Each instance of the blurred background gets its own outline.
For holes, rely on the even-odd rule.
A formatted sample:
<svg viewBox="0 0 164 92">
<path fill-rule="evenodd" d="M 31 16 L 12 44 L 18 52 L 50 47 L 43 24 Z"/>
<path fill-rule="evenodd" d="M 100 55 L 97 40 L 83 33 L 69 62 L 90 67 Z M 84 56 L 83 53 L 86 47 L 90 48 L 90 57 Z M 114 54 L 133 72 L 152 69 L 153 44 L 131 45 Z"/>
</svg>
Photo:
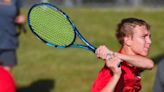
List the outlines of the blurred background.
<svg viewBox="0 0 164 92">
<path fill-rule="evenodd" d="M 17 85 L 17 92 L 90 92 L 91 87 L 94 80 L 99 72 L 103 66 L 104 62 L 96 58 L 95 54 L 82 49 L 58 49 L 47 46 L 36 38 L 29 29 L 28 25 L 26 25 L 27 30 L 26 34 L 21 34 L 19 38 L 20 42 L 20 45 L 18 49 L 18 66 L 15 67 L 13 71 L 14 75 Z M 160 58 L 164 57 L 164 30 L 164 0 L 23 0 L 23 6 L 22 11 L 26 16 L 28 13 L 28 11 L 31 5 L 42 2 L 49 2 L 61 8 L 69 15 L 79 30 L 82 35 L 91 43 L 97 47 L 98 46 L 103 44 L 108 46 L 112 51 L 118 51 L 119 45 L 115 37 L 115 31 L 117 23 L 123 18 L 130 17 L 134 17 L 143 19 L 148 22 L 151 26 L 152 38 L 152 46 L 150 52 L 149 57 L 153 59 L 156 65 L 159 62 Z M 149 71 L 144 71 L 142 74 L 142 84 L 143 86 L 141 92 L 152 92 L 152 88 L 157 65 L 153 70 Z"/>
<path fill-rule="evenodd" d="M 163 7 L 164 3 L 164 1 L 162 0 L 24 0 L 24 4 L 25 6 L 29 6 L 31 4 L 39 2 L 48 2 L 53 3 L 64 6 L 71 7 L 79 6 L 86 7 L 113 7 L 117 8 L 124 7 L 137 8 L 141 8 L 141 7 L 145 8 L 146 7 L 151 8 L 149 7 L 154 8 L 159 8 Z"/>
</svg>

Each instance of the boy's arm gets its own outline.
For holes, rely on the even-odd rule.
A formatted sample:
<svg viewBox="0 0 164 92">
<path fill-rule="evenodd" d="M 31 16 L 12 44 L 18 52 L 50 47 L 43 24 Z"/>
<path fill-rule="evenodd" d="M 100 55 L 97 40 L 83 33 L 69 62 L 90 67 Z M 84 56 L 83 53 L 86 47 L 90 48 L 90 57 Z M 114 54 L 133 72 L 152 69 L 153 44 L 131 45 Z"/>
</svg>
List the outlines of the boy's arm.
<svg viewBox="0 0 164 92">
<path fill-rule="evenodd" d="M 102 92 L 114 92 L 114 90 L 119 80 L 120 76 L 118 75 L 113 75 L 113 76 L 109 82 L 107 84 L 101 91 Z"/>
<path fill-rule="evenodd" d="M 106 57 L 106 54 L 108 53 L 104 52 L 104 50 L 100 48 L 99 50 L 99 47 L 96 51 L 96 55 L 101 58 L 104 59 L 106 66 L 107 68 L 108 66 L 108 69 L 112 72 L 112 76 L 108 83 L 106 85 L 101 91 L 102 92 L 114 92 L 116 86 L 120 78 L 122 71 L 121 72 L 121 67 L 119 67 L 117 66 L 121 63 L 121 59 L 117 56 L 115 54 L 107 55 Z"/>
<path fill-rule="evenodd" d="M 151 69 L 154 67 L 154 64 L 152 60 L 146 57 L 141 56 L 137 55 L 127 55 L 119 53 L 114 52 L 110 50 L 104 45 L 101 46 L 100 45 L 98 49 L 97 47 L 96 53 L 100 52 L 103 54 L 97 54 L 97 57 L 100 57 L 102 59 L 107 59 L 105 58 L 109 55 L 116 54 L 117 57 L 124 61 L 128 62 L 130 64 L 139 68 L 146 69 L 150 70 Z"/>
<path fill-rule="evenodd" d="M 116 86 L 119 80 L 122 73 L 121 69 L 122 68 L 117 66 L 119 65 L 121 61 L 120 58 L 119 58 L 115 55 L 114 54 L 110 56 L 110 58 L 108 58 L 108 55 L 107 57 L 108 59 L 105 60 L 106 66 L 112 71 L 113 75 L 109 82 L 107 84 L 101 91 L 102 92 L 114 92 Z"/>
<path fill-rule="evenodd" d="M 125 61 L 134 66 L 144 69 L 148 69 L 149 70 L 153 68 L 154 66 L 154 62 L 150 59 L 149 58 L 137 55 L 126 55 L 118 53 L 115 53 L 119 58 Z"/>
</svg>

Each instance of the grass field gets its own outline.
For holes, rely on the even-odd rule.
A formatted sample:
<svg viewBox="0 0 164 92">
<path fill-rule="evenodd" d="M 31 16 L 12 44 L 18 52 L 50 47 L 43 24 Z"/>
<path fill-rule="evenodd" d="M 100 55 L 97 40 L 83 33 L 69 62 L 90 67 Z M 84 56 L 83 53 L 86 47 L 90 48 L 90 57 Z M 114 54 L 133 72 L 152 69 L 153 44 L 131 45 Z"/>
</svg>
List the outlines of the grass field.
<svg viewBox="0 0 164 92">
<path fill-rule="evenodd" d="M 19 63 L 17 67 L 13 71 L 14 76 L 16 80 L 18 88 L 17 92 L 89 92 L 91 88 L 93 81 L 96 77 L 97 74 L 103 65 L 102 61 L 97 59 L 95 55 L 91 52 L 80 49 L 57 49 L 47 46 L 41 42 L 31 33 L 29 28 L 27 34 L 22 34 L 19 39 L 20 39 L 20 45 L 18 49 L 18 55 Z M 104 44 L 108 46 L 111 49 L 115 51 L 119 48 L 119 44 L 117 42 L 115 38 L 115 29 L 117 24 L 122 18 L 129 17 L 134 17 L 141 18 L 145 20 L 151 24 L 152 28 L 152 46 L 149 57 L 153 58 L 159 55 L 164 53 L 164 41 L 162 41 L 164 38 L 164 22 L 163 24 L 164 16 L 164 11 L 153 11 L 155 12 L 137 10 L 135 11 L 116 11 L 109 9 L 82 9 L 79 8 L 75 9 L 64 9 L 71 17 L 73 21 L 81 33 L 85 37 L 93 44 L 97 46 Z M 151 92 L 153 84 L 156 67 L 151 71 L 144 71 L 142 75 L 143 80 L 142 81 L 143 85 L 142 92 Z"/>
</svg>

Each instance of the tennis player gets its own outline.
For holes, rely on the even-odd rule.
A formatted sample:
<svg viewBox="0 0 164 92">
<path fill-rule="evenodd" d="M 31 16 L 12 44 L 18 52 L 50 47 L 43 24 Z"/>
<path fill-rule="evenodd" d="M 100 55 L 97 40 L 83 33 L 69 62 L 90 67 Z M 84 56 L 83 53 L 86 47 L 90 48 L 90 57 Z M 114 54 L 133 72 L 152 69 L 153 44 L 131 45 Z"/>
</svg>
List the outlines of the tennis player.
<svg viewBox="0 0 164 92">
<path fill-rule="evenodd" d="M 91 92 L 139 92 L 141 89 L 141 78 L 140 74 L 144 69 L 149 70 L 153 68 L 154 64 L 152 60 L 148 58 L 147 57 L 151 43 L 150 25 L 143 20 L 135 18 L 125 18 L 119 23 L 117 27 L 116 36 L 118 40 L 121 45 L 121 47 L 119 51 L 112 54 L 110 53 L 112 53 L 106 46 L 102 46 L 98 47 L 96 51 L 97 57 L 102 59 L 105 61 L 105 65 L 99 73 L 93 84 Z"/>
</svg>

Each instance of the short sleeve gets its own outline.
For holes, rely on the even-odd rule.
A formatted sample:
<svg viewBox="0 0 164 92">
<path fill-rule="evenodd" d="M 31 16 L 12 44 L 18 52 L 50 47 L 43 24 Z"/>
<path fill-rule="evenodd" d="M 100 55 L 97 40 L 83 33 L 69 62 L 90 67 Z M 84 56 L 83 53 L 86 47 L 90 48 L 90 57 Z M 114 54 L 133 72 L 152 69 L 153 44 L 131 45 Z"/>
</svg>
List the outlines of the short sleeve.
<svg viewBox="0 0 164 92">
<path fill-rule="evenodd" d="M 20 9 L 22 5 L 22 4 L 21 0 L 15 0 L 15 4 L 17 12 L 17 15 L 21 14 L 20 13 Z"/>
<path fill-rule="evenodd" d="M 92 92 L 99 92 L 105 87 L 112 77 L 112 74 L 110 70 L 106 67 L 104 67 L 99 73 L 96 79 L 93 84 L 91 91 Z"/>
<path fill-rule="evenodd" d="M 17 8 L 21 8 L 22 4 L 22 1 L 20 0 L 16 0 L 16 6 Z"/>
</svg>

